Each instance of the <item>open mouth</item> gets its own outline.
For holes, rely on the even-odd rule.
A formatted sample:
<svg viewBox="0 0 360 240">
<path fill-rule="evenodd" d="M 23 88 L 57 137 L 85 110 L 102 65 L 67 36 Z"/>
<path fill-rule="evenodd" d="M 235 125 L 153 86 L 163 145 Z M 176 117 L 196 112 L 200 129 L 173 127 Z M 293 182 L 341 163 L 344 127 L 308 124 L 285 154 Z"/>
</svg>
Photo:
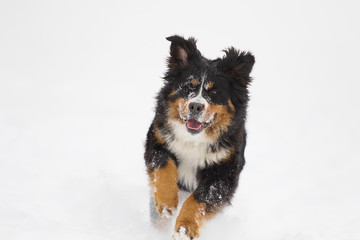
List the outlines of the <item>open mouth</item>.
<svg viewBox="0 0 360 240">
<path fill-rule="evenodd" d="M 186 124 L 185 122 L 188 131 L 193 134 L 200 133 L 203 129 L 205 126 L 205 124 L 198 121 L 194 119 L 190 119 L 186 121 Z"/>
<path fill-rule="evenodd" d="M 198 120 L 192 119 L 190 119 L 186 121 L 186 125 L 188 129 L 196 131 L 199 131 L 204 125 L 203 123 L 196 121 Z"/>
<path fill-rule="evenodd" d="M 185 121 L 186 126 L 188 131 L 193 134 L 199 133 L 211 123 L 212 123 L 213 119 L 212 117 L 211 121 L 208 121 L 204 123 L 202 122 L 200 122 L 195 119 L 189 119 Z"/>
</svg>

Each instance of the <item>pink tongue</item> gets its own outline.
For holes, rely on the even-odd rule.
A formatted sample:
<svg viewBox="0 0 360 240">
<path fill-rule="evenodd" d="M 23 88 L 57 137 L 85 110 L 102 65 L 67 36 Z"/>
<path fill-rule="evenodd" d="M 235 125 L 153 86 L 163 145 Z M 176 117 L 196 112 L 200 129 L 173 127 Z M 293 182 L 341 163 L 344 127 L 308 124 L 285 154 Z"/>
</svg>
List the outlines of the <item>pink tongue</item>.
<svg viewBox="0 0 360 240">
<path fill-rule="evenodd" d="M 199 130 L 202 126 L 203 124 L 199 122 L 194 119 L 191 119 L 187 121 L 186 124 L 189 129 L 195 130 Z"/>
</svg>

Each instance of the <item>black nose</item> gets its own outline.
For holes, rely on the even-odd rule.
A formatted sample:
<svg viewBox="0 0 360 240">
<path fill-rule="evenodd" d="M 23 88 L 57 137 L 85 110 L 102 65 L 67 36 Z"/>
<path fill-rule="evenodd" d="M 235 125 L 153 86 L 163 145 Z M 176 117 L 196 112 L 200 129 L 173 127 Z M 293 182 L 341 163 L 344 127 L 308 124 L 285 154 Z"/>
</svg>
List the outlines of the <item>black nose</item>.
<svg viewBox="0 0 360 240">
<path fill-rule="evenodd" d="M 200 114 L 204 109 L 204 108 L 203 104 L 195 102 L 193 102 L 189 104 L 190 113 L 194 115 Z"/>
</svg>

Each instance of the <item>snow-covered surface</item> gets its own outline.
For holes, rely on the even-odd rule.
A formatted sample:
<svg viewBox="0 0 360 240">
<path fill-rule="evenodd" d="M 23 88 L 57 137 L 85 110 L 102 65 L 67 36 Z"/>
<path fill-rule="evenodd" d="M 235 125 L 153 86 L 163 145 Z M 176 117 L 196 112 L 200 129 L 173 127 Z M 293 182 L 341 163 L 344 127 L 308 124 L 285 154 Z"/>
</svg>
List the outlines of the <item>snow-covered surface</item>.
<svg viewBox="0 0 360 240">
<path fill-rule="evenodd" d="M 79 0 L 47 1 L 2 0 L 0 4 L 0 239 L 9 240 L 81 239 L 92 240 L 123 239 L 170 239 L 172 230 L 158 231 L 151 226 L 149 218 L 149 192 L 143 159 L 143 145 L 147 129 L 152 119 L 156 93 L 161 86 L 169 44 L 164 38 L 175 33 L 199 38 L 198 47 L 209 59 L 223 55 L 220 50 L 231 45 L 246 50 L 251 50 L 256 57 L 247 127 L 248 131 L 247 164 L 241 176 L 240 184 L 232 206 L 206 225 L 200 239 L 289 240 L 360 240 L 360 128 L 359 17 L 357 1 L 222 1 L 213 3 L 209 1 L 91 1 Z"/>
</svg>

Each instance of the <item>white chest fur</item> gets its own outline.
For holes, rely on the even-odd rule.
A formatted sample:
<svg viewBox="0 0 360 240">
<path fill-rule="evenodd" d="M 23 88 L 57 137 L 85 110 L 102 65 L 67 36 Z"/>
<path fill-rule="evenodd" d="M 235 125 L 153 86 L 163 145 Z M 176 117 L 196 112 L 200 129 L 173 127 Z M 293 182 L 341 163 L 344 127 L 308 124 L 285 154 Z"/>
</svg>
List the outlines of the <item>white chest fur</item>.
<svg viewBox="0 0 360 240">
<path fill-rule="evenodd" d="M 192 191 L 196 189 L 198 185 L 196 177 L 198 170 L 203 168 L 207 165 L 215 164 L 219 162 L 228 155 L 229 151 L 228 149 L 222 149 L 216 152 L 212 152 L 209 147 L 212 143 L 205 135 L 204 131 L 198 134 L 194 135 L 188 132 L 184 124 L 175 121 L 171 123 L 173 132 L 175 136 L 174 140 L 168 141 L 167 147 L 176 157 L 178 161 L 179 165 L 178 164 L 179 181 L 190 190 Z"/>
</svg>

